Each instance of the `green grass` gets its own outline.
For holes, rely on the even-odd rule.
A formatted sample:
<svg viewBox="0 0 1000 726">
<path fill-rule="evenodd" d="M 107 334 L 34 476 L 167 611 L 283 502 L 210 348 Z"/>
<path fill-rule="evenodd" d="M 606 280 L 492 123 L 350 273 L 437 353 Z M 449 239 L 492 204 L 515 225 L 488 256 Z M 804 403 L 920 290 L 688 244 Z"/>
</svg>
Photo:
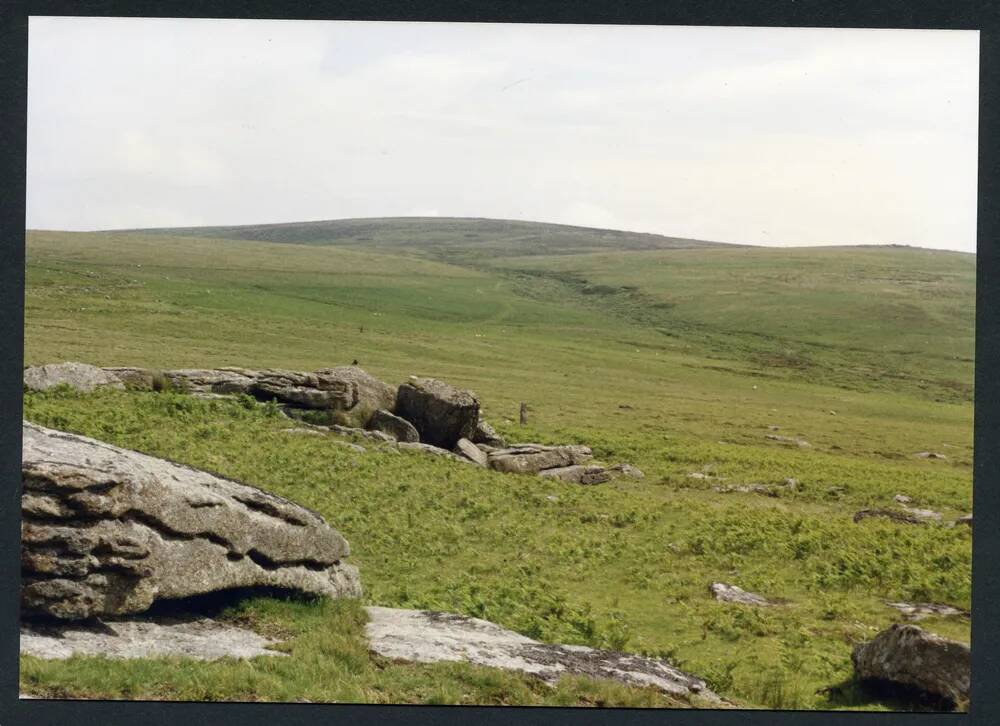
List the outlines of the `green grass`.
<svg viewBox="0 0 1000 726">
<path fill-rule="evenodd" d="M 441 609 L 483 617 L 545 641 L 587 644 L 666 656 L 742 706 L 782 708 L 895 708 L 850 686 L 850 649 L 899 617 L 883 599 L 930 600 L 968 608 L 971 577 L 969 527 L 906 526 L 880 520 L 850 521 L 860 507 L 890 506 L 896 492 L 950 517 L 971 511 L 973 257 L 904 249 L 747 250 L 730 248 L 691 249 L 477 258 L 471 241 L 447 264 L 435 239 L 412 237 L 410 245 L 265 243 L 260 241 L 48 232 L 28 234 L 26 364 L 76 359 L 101 365 L 318 367 L 359 361 L 367 370 L 394 384 L 412 373 L 439 377 L 478 392 L 489 420 L 511 439 L 590 444 L 605 461 L 630 461 L 647 474 L 591 488 L 496 473 L 374 445 L 362 456 L 323 438 L 283 434 L 287 422 L 234 402 L 204 401 L 169 393 L 30 394 L 25 399 L 25 418 L 208 469 L 273 491 L 319 511 L 350 540 L 370 604 Z M 239 617 L 292 634 L 324 632 L 323 639 L 290 636 L 291 657 L 276 663 L 110 663 L 95 658 L 49 663 L 22 658 L 22 688 L 31 693 L 126 697 L 465 703 L 670 704 L 651 693 L 578 679 L 553 691 L 530 680 L 474 668 L 379 664 L 359 654 L 360 630 L 354 605 L 255 601 L 242 606 Z M 718 579 L 789 603 L 760 611 L 713 602 L 706 586 Z M 801 482 L 777 497 L 712 491 L 713 481 L 689 477 L 696 471 L 724 478 L 721 484 Z M 967 621 L 927 620 L 927 629 L 968 641 Z M 764 438 L 771 426 L 811 442 L 812 449 L 790 448 Z M 520 400 L 532 406 L 528 427 L 515 425 Z M 915 451 L 941 451 L 948 460 L 916 460 Z"/>
</svg>

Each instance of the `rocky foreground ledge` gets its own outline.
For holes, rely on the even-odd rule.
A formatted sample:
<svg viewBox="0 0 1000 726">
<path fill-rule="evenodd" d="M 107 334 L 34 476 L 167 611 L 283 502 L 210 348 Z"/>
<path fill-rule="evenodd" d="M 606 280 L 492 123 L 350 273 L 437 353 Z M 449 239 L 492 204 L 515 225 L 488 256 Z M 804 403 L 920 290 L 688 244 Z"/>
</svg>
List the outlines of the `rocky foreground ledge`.
<svg viewBox="0 0 1000 726">
<path fill-rule="evenodd" d="M 349 554 L 348 542 L 318 514 L 278 496 L 198 470 L 80 436 L 23 423 L 22 502 L 22 613 L 69 619 L 142 612 L 158 600 L 179 599 L 228 589 L 270 587 L 333 597 L 358 596 L 362 592 L 357 569 L 343 561 Z"/>
</svg>

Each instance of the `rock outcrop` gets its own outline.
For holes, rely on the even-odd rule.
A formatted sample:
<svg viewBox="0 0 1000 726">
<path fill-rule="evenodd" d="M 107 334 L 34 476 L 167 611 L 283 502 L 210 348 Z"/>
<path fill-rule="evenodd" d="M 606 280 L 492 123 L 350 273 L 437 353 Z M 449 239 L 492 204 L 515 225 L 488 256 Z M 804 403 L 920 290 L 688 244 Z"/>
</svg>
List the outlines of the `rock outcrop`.
<svg viewBox="0 0 1000 726">
<path fill-rule="evenodd" d="M 370 650 L 377 655 L 394 660 L 426 663 L 461 661 L 530 674 L 552 684 L 563 675 L 579 675 L 602 679 L 611 679 L 630 686 L 651 686 L 669 695 L 687 699 L 696 698 L 707 704 L 724 705 L 723 701 L 700 679 L 683 672 L 664 661 L 640 656 L 580 646 L 544 644 L 484 620 L 447 613 L 377 607 L 368 607 L 369 622 L 366 627 Z"/>
<path fill-rule="evenodd" d="M 449 450 L 454 448 L 460 438 L 472 438 L 479 422 L 479 401 L 472 392 L 460 389 L 435 379 L 411 377 L 409 381 L 400 385 L 396 395 L 394 413 L 415 425 L 422 442 Z"/>
<path fill-rule="evenodd" d="M 506 442 L 496 431 L 491 425 L 480 417 L 472 436 L 470 438 L 473 443 L 486 445 L 498 448 L 502 448 L 507 446 Z"/>
<path fill-rule="evenodd" d="M 537 444 L 517 444 L 508 448 L 491 451 L 488 455 L 488 462 L 491 469 L 502 472 L 524 474 L 536 474 L 544 470 L 583 464 L 592 459 L 592 453 L 589 447 L 576 445 L 564 446 L 545 446 Z"/>
<path fill-rule="evenodd" d="M 46 623 L 22 623 L 20 633 L 20 653 L 43 659 L 66 659 L 75 656 L 100 656 L 115 659 L 178 657 L 200 660 L 215 660 L 226 657 L 247 658 L 262 656 L 286 656 L 282 652 L 268 648 L 273 642 L 254 632 L 204 618 L 170 618 L 153 621 L 141 619 L 105 620 L 97 625 L 72 622 Z"/>
<path fill-rule="evenodd" d="M 378 409 L 372 415 L 366 425 L 367 430 L 382 432 L 401 442 L 420 442 L 419 433 L 410 422 L 383 409 Z"/>
<path fill-rule="evenodd" d="M 860 510 L 853 515 L 853 521 L 856 523 L 868 518 L 883 518 L 902 523 L 911 524 L 923 524 L 927 523 L 928 519 L 908 511 L 878 508 Z"/>
<path fill-rule="evenodd" d="M 23 381 L 25 388 L 30 391 L 44 391 L 63 385 L 82 392 L 89 392 L 102 387 L 124 390 L 125 386 L 120 378 L 98 367 L 78 362 L 65 362 L 28 367 L 24 370 Z"/>
<path fill-rule="evenodd" d="M 949 605 L 934 603 L 885 602 L 888 606 L 900 611 L 906 620 L 916 621 L 931 617 L 971 617 L 969 612 Z"/>
<path fill-rule="evenodd" d="M 894 624 L 870 641 L 857 645 L 851 654 L 856 677 L 863 682 L 886 683 L 926 693 L 956 704 L 967 702 L 969 697 L 970 677 L 970 648 L 964 644 L 932 634 L 915 625 Z"/>
<path fill-rule="evenodd" d="M 393 409 L 395 394 L 391 387 L 355 366 L 343 366 L 332 368 L 323 368 L 310 373 L 272 369 L 259 372 L 248 389 L 248 393 L 261 400 L 273 400 L 297 408 L 326 411 L 330 416 L 330 423 L 352 427 L 363 427 L 378 409 Z"/>
<path fill-rule="evenodd" d="M 83 437 L 24 423 L 22 477 L 22 612 L 69 619 L 142 612 L 160 599 L 177 599 L 233 588 L 270 587 L 335 597 L 360 595 L 360 584 L 356 568 L 343 562 L 349 553 L 348 542 L 315 513 L 280 497 L 201 471 Z"/>
</svg>

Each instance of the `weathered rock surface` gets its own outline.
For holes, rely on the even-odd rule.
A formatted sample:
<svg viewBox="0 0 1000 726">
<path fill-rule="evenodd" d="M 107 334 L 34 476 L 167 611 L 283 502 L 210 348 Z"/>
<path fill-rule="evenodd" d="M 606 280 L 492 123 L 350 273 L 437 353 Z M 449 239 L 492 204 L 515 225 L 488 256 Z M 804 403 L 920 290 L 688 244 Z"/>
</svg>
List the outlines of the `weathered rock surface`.
<svg viewBox="0 0 1000 726">
<path fill-rule="evenodd" d="M 946 460 L 948 456 L 935 452 L 925 451 L 923 452 L 919 452 L 914 455 L 915 457 L 920 458 L 931 459 Z"/>
<path fill-rule="evenodd" d="M 576 445 L 566 446 L 546 446 L 535 444 L 517 444 L 505 449 L 499 449 L 488 454 L 489 467 L 500 472 L 527 474 L 534 474 L 543 470 L 583 464 L 593 458 L 590 447 Z"/>
<path fill-rule="evenodd" d="M 435 379 L 411 377 L 409 381 L 402 384 L 397 391 L 395 403 L 395 413 L 413 424 L 419 433 L 421 441 L 448 450 L 454 448 L 460 438 L 473 438 L 479 422 L 479 401 L 472 392 L 460 389 Z"/>
<path fill-rule="evenodd" d="M 544 644 L 484 620 L 445 613 L 377 607 L 368 607 L 369 622 L 366 627 L 370 650 L 375 654 L 394 660 L 427 663 L 446 661 L 460 661 L 531 674 L 551 683 L 568 674 L 613 680 L 632 686 L 652 686 L 665 693 L 682 698 L 696 697 L 720 705 L 722 700 L 708 688 L 704 681 L 681 671 L 661 660 L 580 646 Z"/>
<path fill-rule="evenodd" d="M 853 521 L 856 523 L 866 518 L 885 518 L 902 523 L 911 524 L 925 524 L 928 520 L 907 511 L 902 510 L 884 509 L 876 508 L 859 510 L 853 517 Z"/>
<path fill-rule="evenodd" d="M 498 448 L 502 448 L 507 446 L 506 442 L 496 431 L 491 425 L 480 417 L 472 436 L 470 438 L 473 443 L 478 444 L 482 444 Z"/>
<path fill-rule="evenodd" d="M 886 682 L 928 693 L 958 704 L 968 700 L 970 683 L 970 651 L 967 645 L 932 634 L 915 625 L 894 624 L 871 640 L 855 647 L 852 653 L 852 660 L 857 678 L 862 681 Z"/>
<path fill-rule="evenodd" d="M 196 393 L 205 393 L 229 395 L 248 392 L 253 384 L 257 372 L 246 369 L 236 368 L 221 368 L 219 369 L 179 369 L 163 371 L 163 376 L 174 390 Z"/>
<path fill-rule="evenodd" d="M 379 431 L 388 435 L 397 441 L 410 442 L 419 442 L 419 434 L 415 427 L 409 422 L 383 409 L 379 409 L 373 413 L 366 425 L 367 430 Z"/>
<path fill-rule="evenodd" d="M 632 478 L 641 479 L 645 476 L 642 470 L 629 463 L 621 463 L 608 467 L 608 471 L 614 475 L 618 474 Z"/>
<path fill-rule="evenodd" d="M 710 585 L 709 590 L 718 601 L 757 606 L 770 606 L 776 604 L 757 594 L 743 590 L 737 586 L 724 583 L 717 582 Z"/>
<path fill-rule="evenodd" d="M 482 467 L 486 467 L 488 463 L 488 458 L 487 453 L 482 450 L 469 439 L 462 438 L 458 440 L 455 449 L 455 453 L 466 458 Z"/>
<path fill-rule="evenodd" d="M 122 381 L 126 388 L 138 390 L 153 390 L 157 372 L 151 369 L 135 367 L 102 367 L 103 370 L 113 375 Z"/>
<path fill-rule="evenodd" d="M 89 392 L 100 387 L 105 387 L 124 390 L 125 386 L 121 379 L 109 372 L 94 366 L 77 362 L 66 362 L 27 367 L 24 371 L 23 376 L 24 386 L 30 391 L 45 391 L 60 385 L 66 385 L 78 391 Z"/>
<path fill-rule="evenodd" d="M 260 656 L 285 656 L 280 652 L 268 648 L 275 643 L 254 632 L 224 624 L 205 618 L 172 618 L 157 620 L 106 620 L 98 624 L 64 623 L 23 623 L 20 630 L 20 653 L 44 659 L 65 659 L 74 656 L 101 656 L 117 659 L 179 657 L 201 660 L 216 660 L 224 657 L 249 658 Z"/>
<path fill-rule="evenodd" d="M 22 478 L 22 612 L 65 619 L 142 612 L 159 599 L 177 599 L 231 588 L 273 587 L 332 597 L 360 595 L 360 584 L 356 568 L 341 561 L 350 553 L 347 541 L 315 513 L 280 497 L 207 473 L 87 438 L 24 423 Z"/>
<path fill-rule="evenodd" d="M 938 522 L 942 521 L 942 515 L 938 512 L 928 509 L 910 507 L 902 504 L 901 509 L 919 519 Z"/>
<path fill-rule="evenodd" d="M 887 602 L 886 605 L 900 611 L 907 620 L 918 621 L 928 617 L 970 617 L 970 613 L 952 606 L 943 604 L 927 603 Z"/>
<path fill-rule="evenodd" d="M 559 479 L 565 482 L 589 485 L 603 483 L 611 479 L 611 475 L 604 467 L 587 465 L 573 465 L 540 471 L 539 476 Z"/>
<path fill-rule="evenodd" d="M 355 427 L 363 427 L 378 409 L 390 410 L 394 407 L 395 394 L 391 387 L 355 366 L 318 369 L 313 372 L 304 372 L 270 369 L 259 372 L 248 389 L 248 393 L 261 400 L 276 400 L 281 403 L 300 408 L 329 411 L 334 424 Z"/>
<path fill-rule="evenodd" d="M 396 443 L 396 439 L 390 435 L 380 431 L 371 431 L 360 428 L 343 426 L 335 424 L 328 427 L 322 427 L 331 432 L 343 436 L 355 436 L 382 443 Z"/>
</svg>

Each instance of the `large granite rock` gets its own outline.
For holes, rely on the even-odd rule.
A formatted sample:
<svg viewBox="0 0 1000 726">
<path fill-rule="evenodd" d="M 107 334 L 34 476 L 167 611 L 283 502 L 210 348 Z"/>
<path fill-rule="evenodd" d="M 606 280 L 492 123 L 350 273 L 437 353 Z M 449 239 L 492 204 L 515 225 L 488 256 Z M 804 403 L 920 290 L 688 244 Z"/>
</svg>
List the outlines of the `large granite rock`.
<svg viewBox="0 0 1000 726">
<path fill-rule="evenodd" d="M 315 513 L 282 498 L 201 471 L 83 437 L 24 423 L 22 478 L 22 612 L 68 619 L 141 612 L 160 599 L 175 599 L 235 588 L 268 587 L 334 597 L 361 595 L 357 569 L 343 562 L 349 553 L 348 542 Z"/>
<path fill-rule="evenodd" d="M 395 393 L 391 387 L 355 366 L 318 369 L 313 372 L 304 372 L 270 369 L 258 372 L 247 392 L 261 400 L 276 400 L 281 403 L 300 408 L 326 411 L 330 413 L 331 423 L 352 427 L 363 427 L 378 409 L 392 410 L 395 402 Z"/>
<path fill-rule="evenodd" d="M 470 439 L 475 444 L 481 444 L 499 448 L 507 447 L 507 443 L 488 422 L 480 418 Z"/>
<path fill-rule="evenodd" d="M 544 470 L 584 464 L 592 458 L 592 453 L 589 447 L 576 445 L 564 446 L 545 446 L 537 444 L 519 444 L 508 448 L 491 451 L 488 455 L 489 467 L 499 472 L 526 474 L 535 474 Z"/>
<path fill-rule="evenodd" d="M 886 683 L 929 694 L 957 704 L 968 701 L 970 682 L 970 650 L 967 645 L 932 634 L 915 625 L 894 624 L 870 641 L 857 645 L 852 652 L 852 660 L 857 678 L 864 682 Z"/>
<path fill-rule="evenodd" d="M 528 673 L 552 684 L 563 675 L 577 675 L 614 680 L 630 686 L 651 686 L 667 694 L 686 699 L 698 699 L 707 704 L 724 705 L 723 701 L 707 687 L 704 681 L 681 671 L 664 661 L 635 655 L 580 646 L 544 644 L 484 620 L 447 613 L 368 606 L 369 621 L 366 627 L 370 650 L 376 654 L 394 660 L 426 663 L 463 661 L 485 666 Z"/>
<path fill-rule="evenodd" d="M 419 434 L 414 426 L 409 422 L 383 409 L 378 409 L 371 417 L 366 425 L 367 430 L 383 432 L 397 441 L 406 442 L 419 442 Z"/>
<path fill-rule="evenodd" d="M 409 381 L 400 385 L 396 395 L 395 414 L 411 422 L 419 432 L 421 441 L 451 451 L 462 437 L 472 439 L 479 421 L 479 401 L 472 392 L 460 389 L 435 379 L 411 377 Z"/>
<path fill-rule="evenodd" d="M 44 391 L 62 385 L 66 385 L 78 391 L 89 392 L 97 388 L 104 387 L 124 390 L 125 386 L 121 379 L 112 373 L 91 365 L 77 362 L 66 362 L 27 367 L 24 371 L 23 380 L 25 388 L 30 391 Z"/>
</svg>

